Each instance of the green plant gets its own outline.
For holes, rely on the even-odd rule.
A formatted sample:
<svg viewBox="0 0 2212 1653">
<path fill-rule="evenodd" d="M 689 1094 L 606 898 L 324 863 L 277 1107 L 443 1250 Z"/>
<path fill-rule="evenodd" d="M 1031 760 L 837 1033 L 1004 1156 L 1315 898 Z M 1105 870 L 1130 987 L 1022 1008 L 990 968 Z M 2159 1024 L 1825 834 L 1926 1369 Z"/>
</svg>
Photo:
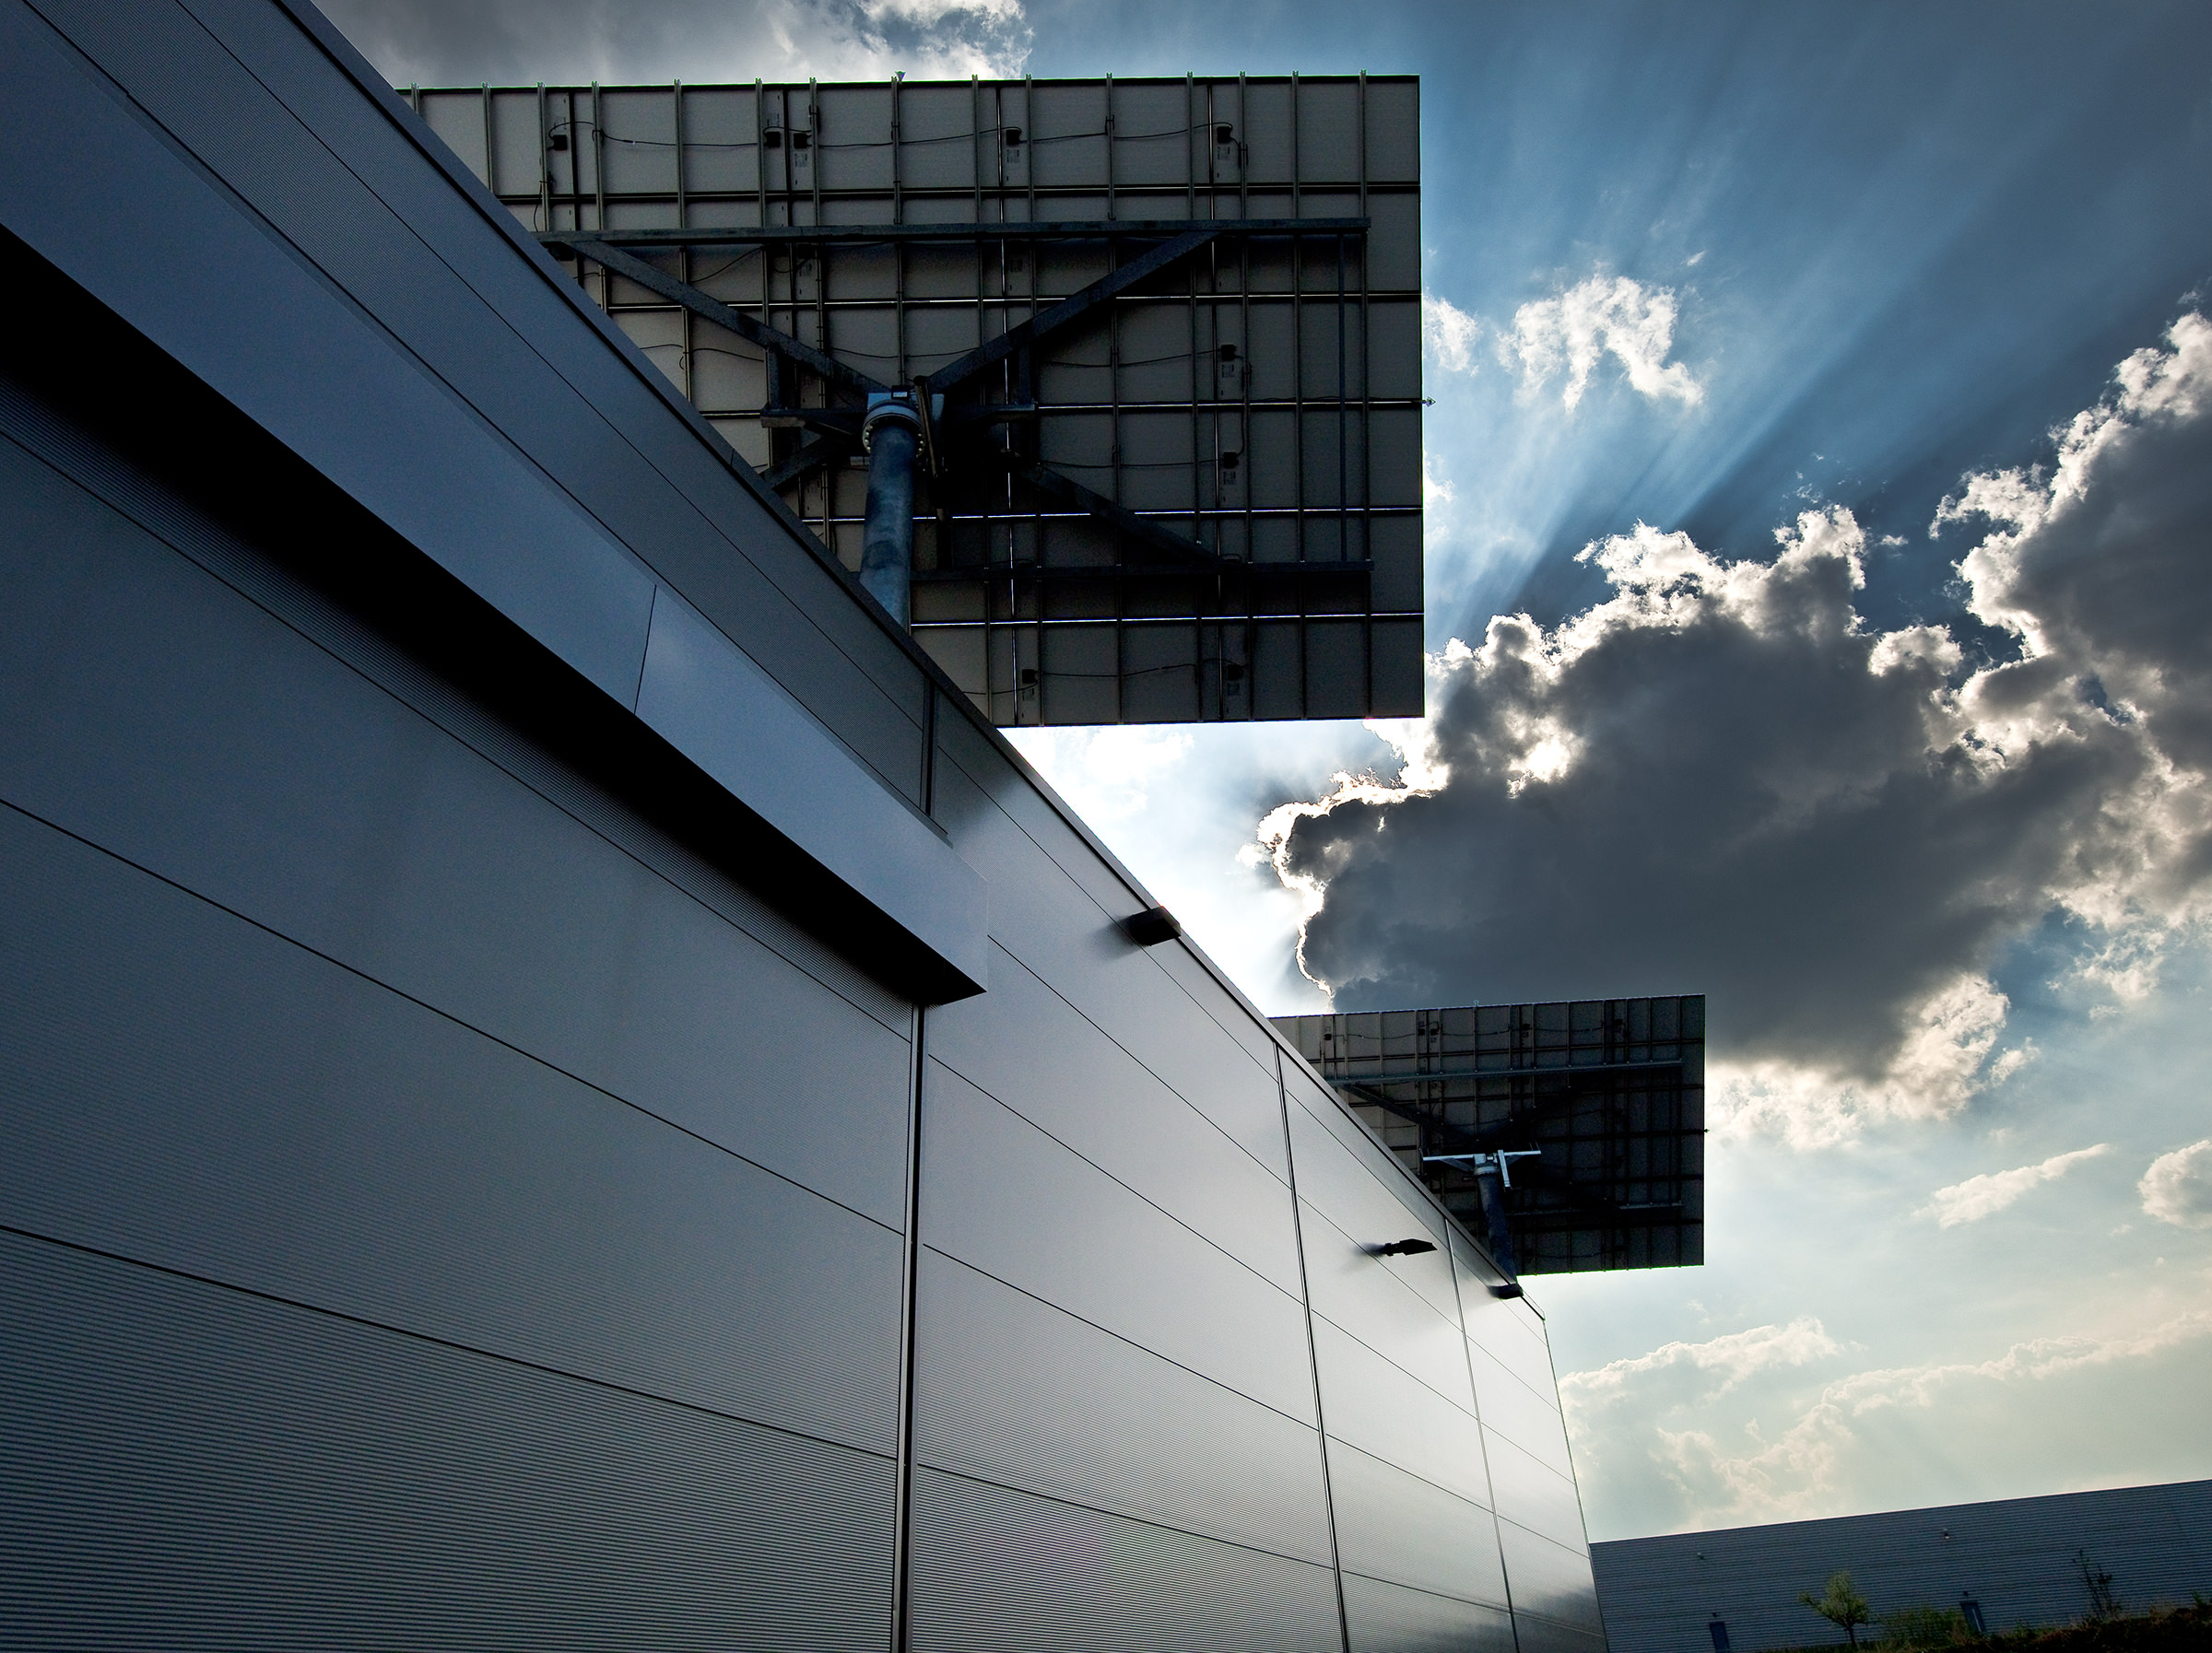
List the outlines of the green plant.
<svg viewBox="0 0 2212 1653">
<path fill-rule="evenodd" d="M 1801 1592 L 1800 1600 L 1818 1613 L 1845 1630 L 1852 1648 L 1858 1647 L 1857 1628 L 1871 1622 L 1874 1617 L 1866 1599 L 1857 1592 L 1848 1571 L 1840 1571 L 1830 1577 L 1822 1596 L 1816 1598 L 1808 1592 Z"/>
<path fill-rule="evenodd" d="M 1970 1639 L 1966 1619 L 1958 1610 L 1924 1605 L 1901 1606 L 1880 1617 L 1884 1645 L 1899 1648 L 1928 1648 L 1946 1647 Z"/>
<path fill-rule="evenodd" d="M 2084 1551 L 2077 1550 L 2075 1558 L 2089 1604 L 2087 1618 L 2089 1623 L 2103 1623 L 2122 1617 L 2123 1606 L 2114 1589 L 2112 1576 L 2095 1563 Z"/>
</svg>

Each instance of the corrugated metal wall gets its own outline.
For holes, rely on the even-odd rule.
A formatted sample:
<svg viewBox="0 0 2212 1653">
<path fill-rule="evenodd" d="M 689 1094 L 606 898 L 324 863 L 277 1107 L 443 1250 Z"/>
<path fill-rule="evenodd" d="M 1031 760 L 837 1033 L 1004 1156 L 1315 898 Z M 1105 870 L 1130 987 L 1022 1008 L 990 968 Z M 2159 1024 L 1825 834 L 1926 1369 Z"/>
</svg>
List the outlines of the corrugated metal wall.
<svg viewBox="0 0 2212 1653">
<path fill-rule="evenodd" d="M 1800 1592 L 1818 1594 L 1832 1573 L 1847 1569 L 1877 1616 L 1912 1606 L 1955 1609 L 1967 1597 L 1978 1603 L 1990 1631 L 2075 1623 L 2090 1606 L 2076 1556 L 2084 1555 L 2107 1573 L 2124 1611 L 2178 1605 L 2212 1591 L 2212 1481 L 2078 1493 L 1610 1542 L 1592 1547 L 1614 1653 L 1713 1653 L 1712 1622 L 1724 1624 L 1730 1646 L 1743 1653 L 1778 1647 L 1844 1645 L 1843 1634 L 1798 1602 Z"/>
<path fill-rule="evenodd" d="M 614 702 L 12 235 L 3 248 L 32 327 L 0 339 L 0 1635 L 21 1647 L 887 1647 L 903 1610 L 913 1647 L 1210 1648 L 1603 1647 L 1541 1320 L 1488 1295 L 1483 1257 L 1191 947 L 1131 947 L 1114 921 L 1147 900 L 1002 744 L 747 493 L 582 309 L 536 306 L 559 281 L 419 151 L 335 38 L 262 0 L 1 5 L 0 60 L 88 122 L 149 131 L 219 180 L 235 211 L 435 373 L 470 380 L 487 428 L 580 463 L 550 468 L 843 738 L 927 813 L 991 888 L 989 991 L 921 1012 L 856 932 L 759 875 L 710 787 Z M 446 463 L 300 358 L 285 363 L 330 433 L 404 467 Z M 0 143 L 0 204 L 84 181 L 6 172 L 25 135 Z M 911 707 L 926 745 L 874 737 L 867 707 Z M 443 285 L 456 268 L 515 292 L 497 317 Z M 150 219 L 134 229 L 147 259 L 187 269 L 194 252 Z M 1385 1261 L 1360 1248 L 1420 1231 L 1447 1249 Z M 540 401 L 501 376 L 500 351 L 547 374 Z M 411 244 L 362 178 L 411 206 Z M 747 608 L 747 580 L 781 593 L 776 613 Z M 633 460 L 580 461 L 612 431 Z M 339 156 L 324 189 L 284 193 Z M 224 321 L 251 336 L 255 292 Z"/>
</svg>

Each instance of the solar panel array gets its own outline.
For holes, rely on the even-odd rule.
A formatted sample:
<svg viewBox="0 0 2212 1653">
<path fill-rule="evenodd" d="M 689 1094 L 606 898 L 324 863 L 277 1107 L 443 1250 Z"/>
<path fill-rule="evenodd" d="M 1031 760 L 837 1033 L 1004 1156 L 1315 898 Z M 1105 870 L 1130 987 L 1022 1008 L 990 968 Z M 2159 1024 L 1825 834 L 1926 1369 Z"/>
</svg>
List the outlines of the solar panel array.
<svg viewBox="0 0 2212 1653">
<path fill-rule="evenodd" d="M 1421 382 L 1418 78 L 1360 76 L 409 89 L 418 111 L 529 229 L 547 239 L 593 296 L 849 568 L 857 569 L 866 480 L 855 436 L 865 390 L 930 378 L 945 400 L 931 431 L 915 531 L 912 635 L 1000 725 L 1401 715 L 1421 710 Z"/>
<path fill-rule="evenodd" d="M 1310 1062 L 1479 1237 L 1488 1231 L 1476 1178 L 1464 1164 L 1431 1156 L 1472 1151 L 1537 1149 L 1540 1157 L 1510 1161 L 1506 1206 L 1520 1273 L 1695 1265 L 1703 1261 L 1704 999 L 1686 996 L 1277 1017 Z"/>
</svg>

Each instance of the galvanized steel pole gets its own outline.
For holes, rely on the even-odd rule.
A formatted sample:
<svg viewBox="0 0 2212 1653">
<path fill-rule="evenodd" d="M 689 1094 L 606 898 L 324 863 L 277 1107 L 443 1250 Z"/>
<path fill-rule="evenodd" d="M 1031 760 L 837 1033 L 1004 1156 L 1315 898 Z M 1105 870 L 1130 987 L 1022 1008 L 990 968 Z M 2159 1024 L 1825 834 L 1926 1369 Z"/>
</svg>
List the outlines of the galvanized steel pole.
<svg viewBox="0 0 2212 1653">
<path fill-rule="evenodd" d="M 872 394 L 862 429 L 862 442 L 870 459 L 860 579 L 864 587 L 902 628 L 909 625 L 914 496 L 914 471 L 922 428 L 920 413 L 908 392 Z"/>
</svg>

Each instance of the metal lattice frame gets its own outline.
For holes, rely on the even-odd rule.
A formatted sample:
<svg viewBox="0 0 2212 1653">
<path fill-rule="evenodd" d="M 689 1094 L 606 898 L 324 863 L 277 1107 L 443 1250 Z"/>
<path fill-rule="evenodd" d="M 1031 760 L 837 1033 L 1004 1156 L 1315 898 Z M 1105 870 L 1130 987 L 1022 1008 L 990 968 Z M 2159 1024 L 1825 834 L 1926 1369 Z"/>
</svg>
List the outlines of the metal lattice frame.
<svg viewBox="0 0 2212 1653">
<path fill-rule="evenodd" d="M 1541 1157 L 1513 1162 L 1506 1208 L 1521 1273 L 1691 1265 L 1703 1260 L 1703 997 L 1688 996 L 1277 1018 L 1314 1065 L 1477 1234 L 1485 1226 L 1477 1180 L 1465 1166 L 1426 1156 L 1535 1148 Z"/>
<path fill-rule="evenodd" d="M 865 387 L 924 381 L 947 399 L 916 517 L 915 637 L 999 723 L 1373 715 L 1420 709 L 1419 372 L 1416 82 L 1332 78 L 414 90 L 414 104 L 524 220 L 848 566 L 856 568 L 865 489 L 853 439 Z"/>
</svg>

